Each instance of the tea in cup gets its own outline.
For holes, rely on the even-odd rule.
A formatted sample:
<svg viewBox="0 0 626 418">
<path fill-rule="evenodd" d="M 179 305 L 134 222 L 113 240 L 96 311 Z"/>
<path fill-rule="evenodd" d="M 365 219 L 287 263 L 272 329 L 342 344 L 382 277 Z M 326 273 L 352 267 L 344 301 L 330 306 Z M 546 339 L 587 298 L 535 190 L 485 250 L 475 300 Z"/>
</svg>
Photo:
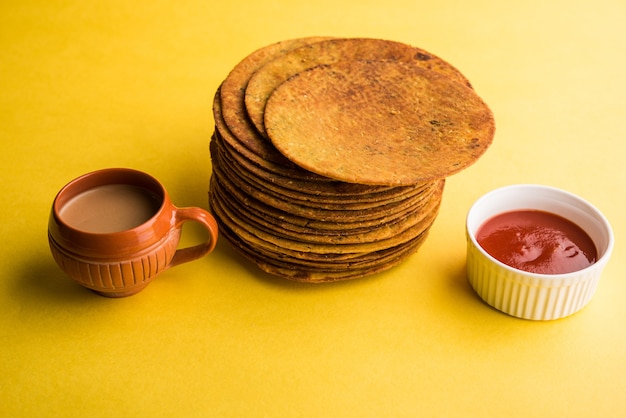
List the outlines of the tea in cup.
<svg viewBox="0 0 626 418">
<path fill-rule="evenodd" d="M 111 168 L 88 173 L 74 180 L 62 188 L 54 200 L 49 220 L 48 233 L 50 248 L 55 261 L 68 276 L 82 285 L 104 296 L 121 297 L 132 295 L 142 290 L 161 272 L 176 265 L 198 259 L 210 253 L 215 247 L 218 236 L 218 226 L 212 215 L 199 207 L 179 208 L 173 205 L 164 187 L 152 176 L 136 170 L 121 168 Z M 178 249 L 183 224 L 188 221 L 198 222 L 205 228 L 209 236 L 206 242 L 187 248 Z"/>
</svg>

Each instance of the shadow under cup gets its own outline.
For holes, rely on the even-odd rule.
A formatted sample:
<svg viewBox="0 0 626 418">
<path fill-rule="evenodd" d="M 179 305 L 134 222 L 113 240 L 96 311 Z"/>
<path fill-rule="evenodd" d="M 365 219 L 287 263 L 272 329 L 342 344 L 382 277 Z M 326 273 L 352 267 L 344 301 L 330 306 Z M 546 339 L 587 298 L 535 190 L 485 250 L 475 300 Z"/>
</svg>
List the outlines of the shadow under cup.
<svg viewBox="0 0 626 418">
<path fill-rule="evenodd" d="M 470 283 L 478 295 L 488 304 L 505 313 L 521 318 L 543 320 L 560 318 L 573 314 L 588 304 L 595 292 L 600 276 L 610 257 L 614 243 L 613 233 L 609 223 L 602 213 L 587 201 L 569 192 L 548 186 L 536 185 L 514 185 L 497 189 L 483 196 L 475 202 L 468 213 L 466 223 L 467 247 L 467 272 Z M 480 246 L 476 238 L 477 232 L 484 222 L 501 213 L 525 209 L 545 211 L 553 213 L 573 222 L 585 231 L 595 244 L 597 252 L 597 261 L 582 270 L 561 274 L 542 274 L 526 272 L 509 266 L 495 259 Z"/>
<path fill-rule="evenodd" d="M 208 212 L 200 208 L 177 208 L 160 182 L 146 173 L 130 169 L 112 168 L 89 173 L 74 180 L 61 189 L 54 201 L 49 220 L 48 233 L 52 255 L 59 266 L 70 278 L 104 296 L 118 297 L 131 295 L 140 291 L 157 275 L 170 267 L 199 258 L 211 252 L 215 247 L 218 231 L 216 222 Z M 189 248 L 177 249 L 183 222 L 194 221 L 203 225 L 210 235 L 207 241 Z"/>
</svg>

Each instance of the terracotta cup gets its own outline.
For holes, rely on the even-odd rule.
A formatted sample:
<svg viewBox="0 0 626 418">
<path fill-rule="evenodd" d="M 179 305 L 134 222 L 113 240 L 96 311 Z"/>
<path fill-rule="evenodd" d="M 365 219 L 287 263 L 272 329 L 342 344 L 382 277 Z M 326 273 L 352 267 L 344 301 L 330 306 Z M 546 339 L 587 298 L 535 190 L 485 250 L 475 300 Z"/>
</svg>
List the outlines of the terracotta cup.
<svg viewBox="0 0 626 418">
<path fill-rule="evenodd" d="M 101 295 L 111 297 L 122 297 L 132 295 L 142 290 L 161 272 L 179 264 L 195 260 L 208 254 L 214 249 L 218 238 L 218 226 L 213 216 L 203 209 L 195 207 L 181 208 L 174 206 L 161 183 L 146 173 L 125 168 L 111 168 L 88 173 L 72 181 L 61 189 L 54 200 L 49 220 L 48 233 L 50 248 L 56 263 L 70 278 Z M 70 206 L 83 196 L 98 190 L 104 190 L 106 186 L 121 187 L 145 193 L 150 202 L 149 209 L 143 208 L 145 220 L 128 228 L 104 232 L 85 227 L 68 214 Z M 110 208 L 109 202 L 116 199 L 105 199 L 102 204 L 73 210 L 82 215 L 93 214 L 92 218 L 101 215 L 116 220 L 135 210 L 137 206 L 129 201 L 119 195 L 113 197 L 120 201 L 122 206 Z M 210 235 L 207 241 L 187 248 L 177 249 L 183 224 L 188 221 L 199 222 Z"/>
</svg>

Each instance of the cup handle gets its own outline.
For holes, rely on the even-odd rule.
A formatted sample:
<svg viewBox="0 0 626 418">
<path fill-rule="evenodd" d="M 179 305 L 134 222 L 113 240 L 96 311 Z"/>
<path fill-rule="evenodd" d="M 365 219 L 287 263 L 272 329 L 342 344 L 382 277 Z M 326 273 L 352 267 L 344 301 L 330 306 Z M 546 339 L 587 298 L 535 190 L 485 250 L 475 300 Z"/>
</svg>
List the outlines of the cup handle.
<svg viewBox="0 0 626 418">
<path fill-rule="evenodd" d="M 176 228 L 181 228 L 183 223 L 190 221 L 194 221 L 203 225 L 209 234 L 209 239 L 203 243 L 193 246 L 176 250 L 174 255 L 167 267 L 168 269 L 177 265 L 198 259 L 212 252 L 216 245 L 218 237 L 218 226 L 216 221 L 210 213 L 203 209 L 196 207 L 190 207 L 188 208 L 176 208 L 175 213 L 176 220 L 175 225 Z"/>
</svg>

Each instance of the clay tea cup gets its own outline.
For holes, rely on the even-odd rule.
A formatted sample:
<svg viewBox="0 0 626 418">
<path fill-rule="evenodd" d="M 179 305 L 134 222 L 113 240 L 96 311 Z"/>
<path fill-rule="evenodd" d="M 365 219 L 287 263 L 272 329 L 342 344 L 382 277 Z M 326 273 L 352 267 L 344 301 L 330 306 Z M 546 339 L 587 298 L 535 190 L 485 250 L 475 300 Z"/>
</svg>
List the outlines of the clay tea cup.
<svg viewBox="0 0 626 418">
<path fill-rule="evenodd" d="M 205 210 L 197 207 L 179 208 L 173 204 L 166 190 L 160 182 L 144 172 L 122 168 L 111 168 L 88 173 L 72 181 L 62 188 L 54 199 L 49 219 L 48 234 L 50 249 L 57 264 L 71 279 L 101 295 L 111 297 L 122 297 L 132 295 L 142 290 L 160 273 L 179 264 L 195 260 L 209 254 L 215 247 L 218 237 L 218 226 L 212 215 Z M 193 221 L 202 225 L 208 233 L 208 238 L 205 242 L 186 248 L 178 249 L 183 223 Z"/>
</svg>

